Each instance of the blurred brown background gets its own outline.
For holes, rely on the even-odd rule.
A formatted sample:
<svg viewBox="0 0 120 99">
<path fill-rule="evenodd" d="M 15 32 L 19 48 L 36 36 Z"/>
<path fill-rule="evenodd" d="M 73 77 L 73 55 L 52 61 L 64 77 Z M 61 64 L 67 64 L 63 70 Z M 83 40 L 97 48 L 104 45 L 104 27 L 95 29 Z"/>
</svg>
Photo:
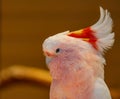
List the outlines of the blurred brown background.
<svg viewBox="0 0 120 99">
<path fill-rule="evenodd" d="M 98 20 L 99 16 L 99 6 L 101 6 L 106 9 L 107 8 L 111 13 L 111 15 L 114 21 L 114 29 L 116 37 L 115 36 L 116 41 L 113 48 L 106 53 L 107 66 L 105 66 L 105 71 L 106 81 L 109 86 L 109 87 L 116 88 L 120 88 L 120 51 L 119 53 L 120 47 L 120 1 L 118 0 L 63 0 L 10 0 L 2 0 L 1 4 L 2 6 L 2 18 L 1 45 L 1 49 L 2 53 L 1 62 L 2 69 L 11 65 L 17 64 L 21 65 L 32 66 L 42 69 L 47 69 L 45 63 L 44 57 L 42 52 L 42 48 L 41 46 L 44 39 L 49 36 L 54 34 L 68 30 L 72 30 L 71 31 L 80 29 L 93 24 Z M 38 86 L 34 84 L 29 84 L 25 82 L 18 82 L 5 87 L 0 90 L 0 93 L 1 99 L 48 99 L 49 97 L 49 88 L 41 86 Z"/>
</svg>

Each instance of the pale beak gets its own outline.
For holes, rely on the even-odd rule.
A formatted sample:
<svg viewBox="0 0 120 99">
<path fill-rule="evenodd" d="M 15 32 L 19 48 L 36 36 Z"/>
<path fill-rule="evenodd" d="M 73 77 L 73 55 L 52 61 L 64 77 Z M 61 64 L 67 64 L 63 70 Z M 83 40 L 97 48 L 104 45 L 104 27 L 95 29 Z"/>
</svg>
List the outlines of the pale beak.
<svg viewBox="0 0 120 99">
<path fill-rule="evenodd" d="M 52 58 L 53 57 L 46 57 L 46 63 L 47 65 L 51 62 Z M 49 67 L 48 66 L 48 68 L 49 68 Z"/>
<path fill-rule="evenodd" d="M 54 56 L 54 54 L 46 51 L 44 51 L 44 55 L 50 57 Z"/>
<path fill-rule="evenodd" d="M 47 65 L 51 62 L 52 58 L 54 55 L 55 54 L 45 51 L 44 50 L 44 54 L 46 57 L 46 63 Z"/>
</svg>

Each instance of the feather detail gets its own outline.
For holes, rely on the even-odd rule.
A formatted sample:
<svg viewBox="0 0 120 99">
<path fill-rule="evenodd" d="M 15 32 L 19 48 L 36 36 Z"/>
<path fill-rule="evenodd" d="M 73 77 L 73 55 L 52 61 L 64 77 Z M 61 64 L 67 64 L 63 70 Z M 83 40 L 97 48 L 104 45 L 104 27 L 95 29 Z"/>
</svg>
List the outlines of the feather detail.
<svg viewBox="0 0 120 99">
<path fill-rule="evenodd" d="M 102 79 L 98 77 L 99 78 L 96 78 L 94 89 L 93 94 L 93 98 L 91 99 L 111 99 L 110 91 L 109 90 L 106 84 L 103 79 Z"/>
<path fill-rule="evenodd" d="M 96 43 L 97 43 L 98 49 L 102 52 L 105 50 L 109 49 L 113 44 L 114 42 L 114 32 L 112 32 L 113 22 L 110 16 L 110 13 L 106 10 L 104 10 L 101 6 L 100 8 L 100 18 L 97 23 L 91 26 L 91 29 L 95 31 L 95 35 L 98 39 Z"/>
<path fill-rule="evenodd" d="M 97 23 L 91 26 L 77 31 L 69 32 L 67 35 L 72 37 L 79 38 L 90 43 L 94 48 L 101 52 L 105 51 L 104 50 L 105 48 L 105 50 L 109 48 L 113 45 L 114 41 L 114 31 L 112 34 L 112 30 L 113 22 L 110 16 L 110 13 L 106 10 L 104 10 L 101 6 L 100 8 L 100 17 Z"/>
<path fill-rule="evenodd" d="M 69 36 L 77 38 L 81 38 L 81 39 L 90 43 L 91 43 L 94 48 L 97 49 L 97 47 L 96 43 L 97 39 L 94 34 L 95 32 L 93 30 L 92 31 L 90 27 L 76 31 L 71 32 L 67 35 Z"/>
</svg>

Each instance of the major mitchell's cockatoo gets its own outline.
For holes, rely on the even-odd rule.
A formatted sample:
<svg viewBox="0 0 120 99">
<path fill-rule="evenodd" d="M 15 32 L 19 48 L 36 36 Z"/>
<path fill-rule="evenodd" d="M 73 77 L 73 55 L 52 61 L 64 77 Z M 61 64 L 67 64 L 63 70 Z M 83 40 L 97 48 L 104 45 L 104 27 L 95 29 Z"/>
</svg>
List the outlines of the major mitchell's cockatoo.
<svg viewBox="0 0 120 99">
<path fill-rule="evenodd" d="M 60 33 L 57 34 L 49 37 L 44 41 L 43 46 L 43 50 L 46 57 L 46 62 L 50 71 L 52 77 L 52 81 L 50 89 L 50 99 L 111 99 L 111 96 L 108 88 L 104 81 L 104 68 L 105 60 L 103 56 L 104 50 L 106 50 L 112 46 L 114 42 L 114 34 L 112 31 L 112 25 L 113 23 L 109 12 L 101 7 L 100 8 L 100 18 L 97 23 L 89 27 L 76 31 L 71 31 L 73 32 L 68 31 Z"/>
</svg>

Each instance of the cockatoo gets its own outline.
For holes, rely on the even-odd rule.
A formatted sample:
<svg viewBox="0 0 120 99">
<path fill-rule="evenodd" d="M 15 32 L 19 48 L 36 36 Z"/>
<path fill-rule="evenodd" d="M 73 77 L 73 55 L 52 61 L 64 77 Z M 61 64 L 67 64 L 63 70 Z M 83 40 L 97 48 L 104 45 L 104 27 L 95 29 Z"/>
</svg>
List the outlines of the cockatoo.
<svg viewBox="0 0 120 99">
<path fill-rule="evenodd" d="M 100 8 L 100 18 L 97 23 L 93 25 L 83 29 L 76 31 L 71 31 L 73 32 L 67 31 L 48 37 L 43 43 L 43 51 L 46 57 L 46 62 L 49 69 L 52 77 L 52 81 L 50 89 L 50 99 L 111 99 L 111 96 L 108 88 L 104 80 L 104 68 L 105 60 L 103 56 L 104 56 L 104 51 L 108 49 L 113 45 L 114 41 L 114 32 L 112 32 L 112 27 L 113 23 L 109 12 L 101 7 Z"/>
</svg>

